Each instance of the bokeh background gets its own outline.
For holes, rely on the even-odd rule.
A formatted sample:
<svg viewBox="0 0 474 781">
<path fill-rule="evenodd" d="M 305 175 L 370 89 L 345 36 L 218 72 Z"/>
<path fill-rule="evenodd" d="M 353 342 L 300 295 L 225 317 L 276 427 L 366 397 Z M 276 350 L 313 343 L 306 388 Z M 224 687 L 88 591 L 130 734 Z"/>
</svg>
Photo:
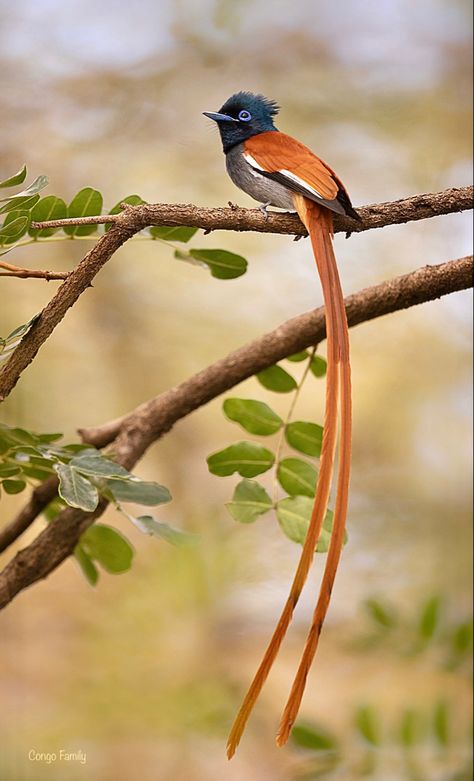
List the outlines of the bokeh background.
<svg viewBox="0 0 474 781">
<path fill-rule="evenodd" d="M 136 471 L 169 486 L 175 501 L 156 516 L 201 536 L 197 547 L 182 550 L 143 536 L 111 511 L 106 520 L 126 533 L 137 551 L 132 571 L 121 576 L 102 575 L 96 590 L 88 586 L 73 561 L 16 599 L 0 617 L 1 777 L 7 781 L 239 780 L 295 781 L 302 778 L 461 779 L 470 777 L 469 623 L 471 614 L 470 459 L 470 294 L 465 292 L 358 327 L 352 331 L 355 431 L 349 534 L 317 662 L 310 676 L 300 718 L 339 745 L 339 758 L 294 746 L 276 750 L 273 736 L 301 649 L 323 564 L 319 557 L 292 628 L 235 759 L 227 764 L 224 751 L 226 733 L 281 608 L 299 553 L 270 515 L 247 527 L 234 523 L 224 508 L 235 480 L 209 476 L 205 456 L 242 437 L 237 427 L 223 418 L 220 399 L 182 421 L 152 449 Z M 217 109 L 234 90 L 260 91 L 280 102 L 279 128 L 302 139 L 338 171 L 357 205 L 470 184 L 471 4 L 463 0 L 340 0 L 141 0 L 127 4 L 117 0 L 21 0 L 0 3 L 0 70 L 2 105 L 1 179 L 28 163 L 30 173 L 50 175 L 48 192 L 69 199 L 85 185 L 102 190 L 107 208 L 131 192 L 153 201 L 252 205 L 226 178 L 217 130 L 200 113 Z M 2 409 L 2 420 L 41 431 L 63 431 L 67 441 L 77 440 L 76 429 L 120 415 L 285 319 L 320 304 L 321 296 L 307 244 L 282 237 L 220 233 L 193 238 L 194 247 L 223 247 L 247 256 L 250 271 L 238 280 L 218 281 L 201 269 L 173 259 L 170 250 L 156 242 L 130 242 L 113 259 L 51 337 Z M 335 240 L 346 294 L 422 266 L 462 256 L 470 252 L 471 218 L 464 213 Z M 58 283 L 1 278 L 0 333 L 5 334 L 34 315 L 49 300 Z M 90 244 L 73 241 L 23 248 L 12 260 L 25 266 L 68 269 L 80 259 Z M 307 382 L 296 417 L 321 419 L 324 382 Z M 86 752 L 87 763 L 29 761 L 28 753 L 62 750 Z M 267 400 L 284 415 L 289 398 L 273 398 L 251 379 L 231 395 Z M 1 523 L 6 523 L 22 499 L 9 496 L 0 506 Z M 372 742 L 363 722 L 374 724 L 378 734 Z M 18 544 L 32 540 L 42 520 Z"/>
</svg>

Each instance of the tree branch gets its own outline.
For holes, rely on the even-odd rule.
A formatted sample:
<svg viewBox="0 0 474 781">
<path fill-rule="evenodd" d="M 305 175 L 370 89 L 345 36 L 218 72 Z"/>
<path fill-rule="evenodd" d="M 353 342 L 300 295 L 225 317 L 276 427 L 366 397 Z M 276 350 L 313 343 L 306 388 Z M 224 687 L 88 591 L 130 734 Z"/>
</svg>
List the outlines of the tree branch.
<svg viewBox="0 0 474 781">
<path fill-rule="evenodd" d="M 140 406 L 130 414 L 101 428 L 81 430 L 84 440 L 100 444 L 113 441 L 113 451 L 116 461 L 130 470 L 151 444 L 171 428 L 175 422 L 256 372 L 295 352 L 321 341 L 325 335 L 324 310 L 320 308 L 291 319 L 274 330 L 222 359 L 183 383 Z M 345 300 L 349 324 L 353 326 L 391 312 L 407 308 L 471 286 L 472 280 L 473 258 L 470 256 L 436 266 L 427 266 L 416 271 L 362 291 Z M 18 552 L 0 575 L 0 608 L 4 607 L 21 591 L 49 574 L 72 553 L 81 535 L 105 510 L 107 503 L 102 500 L 93 514 L 67 507 L 27 548 Z"/>
<path fill-rule="evenodd" d="M 80 428 L 79 433 L 84 442 L 99 447 L 104 447 L 125 431 L 129 444 L 135 439 L 151 437 L 146 446 L 169 430 L 177 420 L 248 378 L 289 355 L 318 344 L 326 337 L 324 306 L 288 320 L 277 328 L 233 352 L 179 385 L 146 402 L 124 417 L 112 420 L 97 428 Z M 426 266 L 411 273 L 363 290 L 346 298 L 345 303 L 349 327 L 375 318 L 441 297 L 445 294 L 472 287 L 473 256 L 468 256 L 435 266 Z"/>
<path fill-rule="evenodd" d="M 271 212 L 264 216 L 260 210 L 243 208 L 233 205 L 229 208 L 217 208 L 198 207 L 192 204 L 141 204 L 136 206 L 126 205 L 126 214 L 133 215 L 146 225 L 184 226 L 197 227 L 209 231 L 220 230 L 253 231 L 268 233 L 293 234 L 297 236 L 305 235 L 307 231 L 296 214 Z M 375 228 L 457 212 L 472 208 L 474 190 L 473 186 L 459 188 L 451 188 L 440 192 L 417 195 L 396 201 L 369 205 L 356 209 L 362 219 L 360 223 L 348 217 L 334 216 L 334 231 L 359 232 Z M 62 219 L 32 223 L 33 228 L 56 228 L 73 225 L 104 224 L 124 223 L 121 214 Z"/>
<path fill-rule="evenodd" d="M 63 280 L 67 278 L 70 272 L 53 271 L 38 269 L 28 269 L 20 267 L 1 261 L 0 262 L 0 268 L 5 270 L 0 271 L 0 276 L 5 276 L 21 278 L 36 278 L 43 279 L 47 281 L 56 280 Z"/>
<path fill-rule="evenodd" d="M 43 482 L 34 489 L 27 503 L 13 520 L 6 526 L 0 530 L 0 553 L 6 549 L 20 536 L 24 533 L 49 503 L 54 499 L 57 494 L 58 486 L 58 480 L 54 475 Z"/>
<path fill-rule="evenodd" d="M 27 333 L 0 372 L 0 402 L 6 398 L 15 386 L 22 372 L 34 358 L 42 345 L 62 319 L 68 310 L 91 283 L 96 274 L 126 240 L 148 225 L 184 225 L 201 227 L 208 231 L 220 229 L 243 230 L 304 235 L 305 229 L 297 216 L 292 214 L 271 214 L 264 216 L 259 209 L 225 208 L 202 208 L 191 205 L 167 204 L 144 204 L 136 206 L 126 205 L 122 214 L 31 223 L 34 228 L 57 227 L 74 224 L 113 223 L 111 228 L 68 276 L 62 285 Z M 334 223 L 335 231 L 357 232 L 464 210 L 472 207 L 474 187 L 452 188 L 439 193 L 418 195 L 397 201 L 367 206 L 360 208 L 361 222 L 336 216 Z"/>
</svg>

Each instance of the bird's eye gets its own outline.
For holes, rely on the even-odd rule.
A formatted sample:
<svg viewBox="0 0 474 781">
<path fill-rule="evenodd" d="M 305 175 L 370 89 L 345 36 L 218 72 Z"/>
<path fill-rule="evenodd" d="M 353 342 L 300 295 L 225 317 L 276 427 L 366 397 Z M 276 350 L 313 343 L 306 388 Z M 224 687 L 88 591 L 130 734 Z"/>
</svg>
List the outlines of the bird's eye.
<svg viewBox="0 0 474 781">
<path fill-rule="evenodd" d="M 250 121 L 252 117 L 251 116 L 250 111 L 249 113 L 247 110 L 243 110 L 239 112 L 238 116 L 239 120 L 244 121 Z"/>
</svg>

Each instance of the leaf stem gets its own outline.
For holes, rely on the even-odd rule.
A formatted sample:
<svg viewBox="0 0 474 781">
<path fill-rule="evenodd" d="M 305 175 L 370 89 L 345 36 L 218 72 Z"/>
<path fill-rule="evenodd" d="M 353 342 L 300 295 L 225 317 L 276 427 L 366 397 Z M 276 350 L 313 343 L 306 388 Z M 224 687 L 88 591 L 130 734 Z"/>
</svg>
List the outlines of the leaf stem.
<svg viewBox="0 0 474 781">
<path fill-rule="evenodd" d="M 278 494 L 278 486 L 277 473 L 282 451 L 285 432 L 287 427 L 290 422 L 304 383 L 310 370 L 311 362 L 313 359 L 316 352 L 317 346 L 314 346 L 309 356 L 302 376 L 296 388 L 279 436 L 275 456 L 274 469 L 273 486 L 272 495 L 273 505 L 276 506 Z"/>
</svg>

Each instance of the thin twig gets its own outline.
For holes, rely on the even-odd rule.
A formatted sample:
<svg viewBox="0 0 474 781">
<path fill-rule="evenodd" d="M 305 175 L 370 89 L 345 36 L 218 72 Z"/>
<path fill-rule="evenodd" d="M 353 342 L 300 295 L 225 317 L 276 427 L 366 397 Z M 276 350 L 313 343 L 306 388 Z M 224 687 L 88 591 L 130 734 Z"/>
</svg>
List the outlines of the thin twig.
<svg viewBox="0 0 474 781">
<path fill-rule="evenodd" d="M 53 280 L 63 280 L 67 278 L 70 272 L 62 272 L 36 269 L 38 270 L 31 269 L 27 269 L 10 264 L 0 260 L 0 268 L 4 269 L 4 271 L 0 272 L 0 276 L 6 276 L 22 278 L 40 278 L 48 281 Z"/>
<path fill-rule="evenodd" d="M 297 385 L 278 436 L 275 451 L 275 457 L 273 469 L 273 480 L 272 491 L 273 505 L 276 507 L 278 495 L 278 473 L 285 436 L 288 426 L 292 419 L 293 414 L 299 399 L 303 387 L 311 367 L 311 363 L 316 353 L 316 346 L 313 347 L 305 362 L 306 364 L 300 380 Z"/>
</svg>

